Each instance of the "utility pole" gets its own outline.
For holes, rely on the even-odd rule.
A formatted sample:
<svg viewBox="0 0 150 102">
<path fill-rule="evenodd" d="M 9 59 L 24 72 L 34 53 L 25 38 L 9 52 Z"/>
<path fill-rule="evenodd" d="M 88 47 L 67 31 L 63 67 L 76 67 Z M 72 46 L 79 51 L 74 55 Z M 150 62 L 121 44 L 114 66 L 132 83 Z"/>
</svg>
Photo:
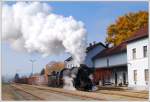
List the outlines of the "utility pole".
<svg viewBox="0 0 150 102">
<path fill-rule="evenodd" d="M 30 61 L 32 64 L 32 76 L 33 74 L 33 65 L 36 60 L 31 59 Z"/>
</svg>

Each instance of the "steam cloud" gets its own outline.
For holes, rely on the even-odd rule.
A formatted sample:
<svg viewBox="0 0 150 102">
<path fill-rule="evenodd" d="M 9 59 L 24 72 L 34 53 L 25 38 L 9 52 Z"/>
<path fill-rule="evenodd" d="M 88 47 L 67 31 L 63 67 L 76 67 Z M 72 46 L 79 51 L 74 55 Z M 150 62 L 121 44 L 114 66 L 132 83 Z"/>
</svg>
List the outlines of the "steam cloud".
<svg viewBox="0 0 150 102">
<path fill-rule="evenodd" d="M 62 53 L 67 52 L 71 54 L 75 60 L 75 63 L 79 64 L 83 62 L 85 57 L 86 43 L 86 31 L 84 27 L 84 24 L 80 21 L 76 21 L 72 16 L 66 17 L 52 13 L 51 7 L 47 4 L 46 3 L 34 2 L 17 2 L 16 4 L 10 5 L 4 4 L 2 7 L 2 22 L 3 20 L 2 27 L 2 40 L 9 42 L 11 46 L 15 49 L 20 51 L 35 52 L 41 53 L 44 56 L 57 55 Z"/>
</svg>

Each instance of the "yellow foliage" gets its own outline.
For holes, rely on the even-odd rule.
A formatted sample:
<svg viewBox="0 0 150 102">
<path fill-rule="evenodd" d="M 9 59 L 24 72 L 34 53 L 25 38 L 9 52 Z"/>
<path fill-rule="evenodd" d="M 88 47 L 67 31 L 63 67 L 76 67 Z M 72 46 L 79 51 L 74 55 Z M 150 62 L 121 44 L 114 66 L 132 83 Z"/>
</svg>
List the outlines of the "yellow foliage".
<svg viewBox="0 0 150 102">
<path fill-rule="evenodd" d="M 123 15 L 125 16 L 118 17 L 118 18 L 115 23 L 116 24 L 111 24 L 107 29 L 107 34 L 106 43 L 113 44 L 111 45 L 115 46 L 126 40 L 134 34 L 134 32 L 141 28 L 142 26 L 147 25 L 148 25 L 148 12 L 144 11 L 140 11 L 136 13 L 130 13 Z"/>
</svg>

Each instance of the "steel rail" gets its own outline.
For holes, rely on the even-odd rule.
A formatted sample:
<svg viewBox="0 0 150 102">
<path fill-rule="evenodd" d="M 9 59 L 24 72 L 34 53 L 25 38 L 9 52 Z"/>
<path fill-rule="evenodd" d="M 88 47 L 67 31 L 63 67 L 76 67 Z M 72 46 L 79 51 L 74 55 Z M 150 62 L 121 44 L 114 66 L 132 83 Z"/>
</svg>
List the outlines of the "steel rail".
<svg viewBox="0 0 150 102">
<path fill-rule="evenodd" d="M 42 90 L 46 90 L 48 92 L 63 93 L 62 94 L 68 95 L 72 96 L 70 95 L 75 96 L 77 96 L 83 98 L 88 98 L 94 100 L 99 100 L 103 101 L 106 100 L 106 99 L 98 97 L 97 99 L 97 97 L 93 97 L 89 95 L 82 94 L 78 94 L 65 92 L 58 90 L 52 89 L 48 88 L 50 89 L 45 89 L 38 86 L 31 85 L 25 84 L 19 84 L 17 85 L 28 86 Z"/>
<path fill-rule="evenodd" d="M 45 99 L 31 93 L 21 88 L 14 86 L 16 85 L 10 85 L 13 87 L 18 90 L 22 91 L 35 97 L 38 99 L 42 100 L 46 100 Z"/>
</svg>

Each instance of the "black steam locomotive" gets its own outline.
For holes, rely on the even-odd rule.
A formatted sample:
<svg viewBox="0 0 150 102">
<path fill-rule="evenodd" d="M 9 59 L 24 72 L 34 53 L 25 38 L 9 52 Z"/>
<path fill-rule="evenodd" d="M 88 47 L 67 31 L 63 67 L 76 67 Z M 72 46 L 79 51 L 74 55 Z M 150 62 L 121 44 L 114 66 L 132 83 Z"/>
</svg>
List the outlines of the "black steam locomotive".
<svg viewBox="0 0 150 102">
<path fill-rule="evenodd" d="M 81 64 L 79 68 L 75 67 L 73 67 L 70 69 L 66 68 L 64 69 L 59 73 L 54 73 L 50 76 L 49 77 L 49 86 L 54 87 L 63 87 L 63 77 L 65 76 L 69 76 L 73 78 L 73 84 L 76 89 L 81 90 L 87 91 L 92 90 L 93 85 L 94 85 L 93 81 L 90 77 L 90 74 L 91 76 L 94 72 L 94 68 L 90 68 L 83 64 Z"/>
</svg>

